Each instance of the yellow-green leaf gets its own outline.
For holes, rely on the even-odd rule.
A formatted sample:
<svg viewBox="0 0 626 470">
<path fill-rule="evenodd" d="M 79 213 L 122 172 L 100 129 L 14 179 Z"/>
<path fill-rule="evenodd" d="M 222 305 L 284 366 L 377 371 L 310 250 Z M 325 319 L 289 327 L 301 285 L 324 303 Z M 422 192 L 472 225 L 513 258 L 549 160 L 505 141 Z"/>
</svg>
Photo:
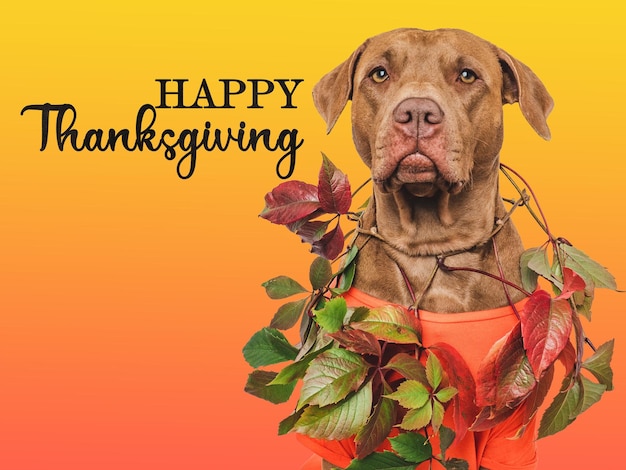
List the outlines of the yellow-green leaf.
<svg viewBox="0 0 626 470">
<path fill-rule="evenodd" d="M 446 387 L 446 388 L 439 390 L 435 395 L 438 401 L 442 403 L 446 403 L 450 400 L 455 396 L 456 396 L 458 392 L 456 388 L 452 387 Z"/>
<path fill-rule="evenodd" d="M 315 406 L 308 406 L 294 427 L 294 431 L 316 438 L 331 440 L 338 440 L 345 439 L 354 435 L 365 425 L 371 412 L 372 404 L 372 385 L 370 380 L 359 391 L 349 396 L 341 402 L 323 407 Z"/>
<path fill-rule="evenodd" d="M 433 408 L 432 401 L 428 401 L 422 408 L 409 410 L 404 417 L 400 426 L 402 429 L 412 431 L 424 428 L 430 423 L 433 415 Z"/>
<path fill-rule="evenodd" d="M 414 380 L 406 380 L 399 385 L 396 391 L 385 396 L 389 398 L 398 401 L 401 406 L 408 409 L 420 408 L 424 406 L 430 397 L 430 393 L 423 384 Z"/>
<path fill-rule="evenodd" d="M 421 344 L 417 326 L 414 318 L 410 315 L 402 308 L 390 305 L 386 306 L 370 309 L 368 315 L 359 321 L 350 323 L 353 328 L 369 332 L 381 340 L 401 344 Z"/>
<path fill-rule="evenodd" d="M 360 355 L 344 349 L 332 348 L 316 357 L 310 364 L 304 377 L 298 408 L 302 408 L 305 405 L 317 405 L 321 407 L 339 402 L 345 398 L 349 393 L 358 389 L 365 379 L 370 366 Z"/>
</svg>

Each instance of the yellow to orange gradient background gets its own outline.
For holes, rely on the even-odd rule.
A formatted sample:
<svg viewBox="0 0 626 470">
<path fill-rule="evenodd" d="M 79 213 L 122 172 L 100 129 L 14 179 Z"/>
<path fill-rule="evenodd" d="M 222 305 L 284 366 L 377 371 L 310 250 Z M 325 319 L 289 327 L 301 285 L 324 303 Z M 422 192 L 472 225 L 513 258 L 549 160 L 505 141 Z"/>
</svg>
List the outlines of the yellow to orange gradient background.
<svg viewBox="0 0 626 470">
<path fill-rule="evenodd" d="M 315 182 L 323 150 L 358 185 L 367 175 L 352 146 L 347 114 L 328 137 L 309 96 L 314 83 L 368 37 L 396 27 L 464 28 L 493 42 L 530 66 L 544 82 L 557 103 L 549 122 L 554 139 L 544 143 L 524 121 L 516 105 L 506 107 L 506 137 L 501 159 L 530 179 L 555 233 L 565 237 L 611 269 L 622 288 L 626 282 L 624 230 L 624 112 L 626 108 L 623 6 L 618 1 L 509 3 L 498 1 L 195 2 L 12 2 L 2 7 L 0 33 L 0 470 L 154 470 L 249 469 L 296 470 L 309 454 L 291 436 L 276 437 L 277 423 L 291 412 L 290 405 L 274 406 L 242 392 L 249 369 L 240 352 L 248 337 L 268 323 L 279 304 L 266 298 L 260 283 L 279 274 L 288 274 L 306 284 L 311 253 L 291 234 L 258 218 L 265 193 L 282 181 L 274 174 L 278 152 L 200 152 L 194 176 L 182 181 L 161 152 L 59 152 L 52 144 L 40 153 L 41 119 L 36 113 L 19 114 L 24 105 L 72 103 L 78 111 L 77 130 L 133 128 L 139 106 L 159 103 L 157 78 L 186 78 L 190 100 L 204 77 L 219 101 L 219 78 L 305 79 L 293 95 L 297 109 L 281 109 L 279 90 L 262 102 L 264 109 L 248 109 L 250 94 L 233 97 L 234 110 L 159 110 L 155 129 L 201 128 L 209 120 L 214 128 L 237 128 L 243 120 L 248 128 L 297 129 L 305 144 L 298 150 L 294 178 Z M 561 434 L 540 441 L 540 470 L 620 468 L 625 424 L 626 305 L 622 294 L 598 291 L 593 320 L 585 329 L 597 344 L 616 337 L 615 390 Z M 528 247 L 544 242 L 541 235 L 523 215 L 517 223 Z"/>
</svg>

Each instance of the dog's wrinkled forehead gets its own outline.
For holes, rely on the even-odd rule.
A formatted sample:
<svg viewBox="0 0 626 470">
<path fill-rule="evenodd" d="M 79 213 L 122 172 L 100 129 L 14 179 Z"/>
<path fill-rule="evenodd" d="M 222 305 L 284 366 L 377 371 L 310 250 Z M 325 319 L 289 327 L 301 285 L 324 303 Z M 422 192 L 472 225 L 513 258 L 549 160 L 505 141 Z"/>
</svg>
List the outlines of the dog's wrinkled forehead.
<svg viewBox="0 0 626 470">
<path fill-rule="evenodd" d="M 495 46 L 484 40 L 466 31 L 447 29 L 428 31 L 416 29 L 405 29 L 387 32 L 369 39 L 363 44 L 357 60 L 354 75 L 354 82 L 357 83 L 365 78 L 378 67 L 389 68 L 405 72 L 401 75 L 408 80 L 414 79 L 420 74 L 431 77 L 434 70 L 453 73 L 464 67 L 472 67 L 495 79 L 501 78 L 499 63 Z"/>
</svg>

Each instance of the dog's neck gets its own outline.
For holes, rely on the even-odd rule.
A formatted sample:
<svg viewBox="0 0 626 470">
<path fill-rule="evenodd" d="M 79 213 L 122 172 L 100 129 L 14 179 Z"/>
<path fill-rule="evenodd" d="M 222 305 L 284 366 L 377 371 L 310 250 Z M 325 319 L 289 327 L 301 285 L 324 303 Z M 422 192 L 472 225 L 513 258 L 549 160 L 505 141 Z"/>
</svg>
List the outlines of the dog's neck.
<svg viewBox="0 0 626 470">
<path fill-rule="evenodd" d="M 435 312 L 447 313 L 478 310 L 499 307 L 520 299 L 522 294 L 510 288 L 508 298 L 501 283 L 483 275 L 470 273 L 439 273 L 432 278 L 438 255 L 449 256 L 445 264 L 469 267 L 502 276 L 513 283 L 520 284 L 519 257 L 524 249 L 516 229 L 511 221 L 504 223 L 498 232 L 494 227 L 496 219 L 506 218 L 506 209 L 499 194 L 498 171 L 475 173 L 473 183 L 457 195 L 444 196 L 448 200 L 442 201 L 440 196 L 429 198 L 417 198 L 405 192 L 385 193 L 375 188 L 372 200 L 362 219 L 360 231 L 366 233 L 356 241 L 360 249 L 354 286 L 370 294 L 393 303 L 412 305 L 416 300 L 410 292 L 420 293 L 419 307 Z M 502 247 L 498 256 L 495 251 L 495 245 Z"/>
<path fill-rule="evenodd" d="M 431 197 L 415 197 L 404 189 L 395 192 L 387 193 L 374 186 L 373 199 L 363 218 L 363 226 L 367 229 L 374 227 L 389 246 L 405 255 L 414 257 L 436 255 L 467 249 L 488 241 L 493 230 L 495 218 L 504 216 L 505 210 L 499 195 L 498 184 L 498 172 L 492 173 L 484 178 L 475 180 L 459 194 L 454 195 L 441 191 Z"/>
</svg>

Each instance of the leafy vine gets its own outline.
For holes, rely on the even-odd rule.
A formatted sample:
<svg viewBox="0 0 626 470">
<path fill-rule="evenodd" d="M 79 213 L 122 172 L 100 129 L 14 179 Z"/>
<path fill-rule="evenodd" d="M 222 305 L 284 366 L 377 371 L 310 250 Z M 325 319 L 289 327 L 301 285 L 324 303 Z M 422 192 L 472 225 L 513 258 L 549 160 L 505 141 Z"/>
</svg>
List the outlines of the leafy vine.
<svg viewBox="0 0 626 470">
<path fill-rule="evenodd" d="M 590 320 L 595 287 L 617 290 L 614 276 L 565 239 L 554 236 L 530 186 L 518 173 L 501 163 L 501 172 L 520 196 L 511 209 L 524 205 L 548 238 L 544 245 L 526 250 L 520 258 L 522 286 L 511 285 L 529 297 L 518 313 L 519 321 L 511 331 L 493 345 L 474 379 L 465 361 L 453 347 L 442 342 L 426 347 L 422 346 L 420 324 L 412 309 L 391 305 L 376 308 L 348 307 L 342 295 L 352 287 L 358 250 L 354 242 L 344 250 L 345 241 L 355 230 L 343 233 L 341 221 L 357 225 L 367 202 L 355 211 L 351 211 L 354 196 L 364 185 L 352 193 L 348 178 L 324 155 L 317 186 L 296 180 L 282 183 L 265 196 L 265 206 L 260 216 L 297 234 L 317 256 L 309 267 L 310 290 L 288 276 L 278 276 L 262 284 L 271 299 L 301 298 L 281 304 L 268 326 L 255 333 L 243 349 L 244 358 L 254 368 L 245 387 L 246 392 L 274 403 L 288 402 L 298 382 L 303 382 L 294 412 L 279 424 L 279 435 L 292 431 L 327 440 L 354 438 L 357 453 L 348 470 L 411 468 L 422 462 L 435 459 L 448 469 L 467 469 L 467 462 L 445 456 L 451 444 L 469 431 L 481 431 L 493 427 L 522 406 L 524 423 L 517 433 L 521 436 L 548 394 L 554 375 L 554 363 L 559 360 L 565 368 L 561 388 L 540 419 L 539 438 L 560 432 L 613 387 L 611 366 L 613 339 L 596 348 L 584 332 L 580 316 Z M 293 346 L 281 331 L 293 328 L 299 323 L 300 344 Z M 441 258 L 437 269 L 466 271 L 470 268 L 450 267 Z M 454 426 L 444 426 L 444 415 L 451 409 Z M 265 368 L 282 363 L 288 363 L 278 372 Z M 391 450 L 377 451 L 388 438 Z M 340 266 L 334 273 L 331 260 L 341 260 Z M 585 344 L 591 348 L 592 355 L 585 359 Z M 438 447 L 433 445 L 433 436 L 438 436 Z M 482 272 L 510 284 L 506 279 Z"/>
</svg>

